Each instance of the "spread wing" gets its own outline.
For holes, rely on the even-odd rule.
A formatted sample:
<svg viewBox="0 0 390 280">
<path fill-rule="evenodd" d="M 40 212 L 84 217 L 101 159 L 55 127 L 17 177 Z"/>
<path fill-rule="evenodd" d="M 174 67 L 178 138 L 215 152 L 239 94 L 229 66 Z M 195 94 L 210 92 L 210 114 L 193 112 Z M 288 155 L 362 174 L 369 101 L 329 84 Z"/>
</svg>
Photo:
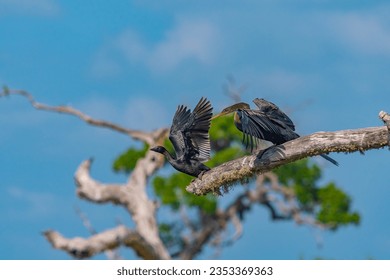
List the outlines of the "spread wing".
<svg viewBox="0 0 390 280">
<path fill-rule="evenodd" d="M 173 145 L 175 151 L 176 157 L 177 158 L 181 158 L 184 154 L 186 148 L 185 146 L 185 142 L 184 138 L 183 129 L 185 127 L 191 113 L 190 109 L 183 105 L 179 105 L 177 110 L 174 116 L 170 130 L 169 138 Z"/>
<path fill-rule="evenodd" d="M 263 113 L 269 117 L 270 121 L 274 122 L 277 125 L 287 129 L 287 128 L 292 130 L 295 131 L 295 126 L 290 118 L 273 103 L 263 99 L 256 98 L 253 101 L 260 110 Z"/>
<path fill-rule="evenodd" d="M 274 136 L 272 142 L 279 144 L 283 143 L 290 140 L 298 138 L 300 136 L 295 132 L 295 127 L 291 119 L 273 103 L 263 99 L 256 98 L 252 101 L 257 105 L 261 112 L 268 116 L 272 122 L 279 126 L 279 134 Z M 324 154 L 320 155 L 321 156 L 332 163 L 338 166 L 338 162 L 332 158 Z"/>
<path fill-rule="evenodd" d="M 239 120 L 236 124 L 239 130 L 243 131 L 243 141 L 246 147 L 250 146 L 252 151 L 254 146 L 257 146 L 258 139 L 261 139 L 269 141 L 270 135 L 278 134 L 278 129 L 270 119 L 264 114 L 258 111 L 252 110 L 238 110 L 237 113 Z"/>
<path fill-rule="evenodd" d="M 210 126 L 210 122 L 212 115 L 212 107 L 210 102 L 205 98 L 201 98 L 197 105 L 192 113 L 186 106 L 180 105 L 177 110 L 173 119 L 172 126 L 171 126 L 169 138 L 173 145 L 176 153 L 177 158 L 183 157 L 186 159 L 196 159 L 203 162 L 209 159 L 210 155 L 210 142 L 208 133 Z"/>
</svg>

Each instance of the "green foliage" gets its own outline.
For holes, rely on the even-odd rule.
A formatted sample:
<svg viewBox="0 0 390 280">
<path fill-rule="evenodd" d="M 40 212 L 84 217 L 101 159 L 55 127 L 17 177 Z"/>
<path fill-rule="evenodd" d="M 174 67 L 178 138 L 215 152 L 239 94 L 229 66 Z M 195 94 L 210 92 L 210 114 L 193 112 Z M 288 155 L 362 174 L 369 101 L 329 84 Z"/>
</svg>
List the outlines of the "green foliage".
<svg viewBox="0 0 390 280">
<path fill-rule="evenodd" d="M 278 176 L 280 183 L 286 186 L 293 188 L 295 193 L 302 208 L 308 210 L 312 210 L 315 205 L 316 201 L 317 189 L 316 182 L 320 179 L 321 175 L 321 170 L 317 165 L 310 163 L 308 159 L 304 159 L 293 163 L 285 165 L 278 168 L 275 172 Z"/>
<path fill-rule="evenodd" d="M 285 186 L 292 188 L 302 209 L 307 212 L 314 214 L 318 221 L 327 225 L 334 230 L 342 225 L 355 224 L 355 225 L 359 224 L 360 216 L 357 212 L 350 212 L 350 207 L 351 201 L 348 195 L 341 190 L 333 183 L 329 183 L 324 186 L 318 186 L 318 182 L 321 177 L 321 170 L 317 165 L 312 163 L 308 159 L 304 159 L 278 168 L 275 172 L 278 176 L 280 182 Z"/>
<path fill-rule="evenodd" d="M 241 147 L 241 143 L 242 135 L 240 131 L 236 128 L 233 122 L 233 115 L 228 116 L 224 116 L 217 118 L 211 122 L 211 126 L 209 132 L 212 149 L 218 152 L 223 149 L 230 146 L 233 142 L 239 147 Z"/>
<path fill-rule="evenodd" d="M 216 141 L 222 139 L 238 140 L 239 141 L 241 140 L 242 136 L 240 131 L 238 131 L 233 122 L 233 115 L 229 115 L 231 116 L 224 116 L 217 118 L 213 120 L 209 131 L 211 141 Z"/>
<path fill-rule="evenodd" d="M 238 146 L 234 146 L 232 147 L 228 147 L 224 149 L 219 151 L 219 152 L 214 154 L 214 155 L 207 163 L 207 165 L 211 168 L 212 168 L 230 160 L 244 156 L 245 153 L 244 153 L 243 149 Z"/>
<path fill-rule="evenodd" d="M 170 206 L 172 210 L 178 210 L 181 205 L 185 205 L 189 207 L 197 207 L 207 213 L 211 214 L 215 212 L 217 202 L 215 197 L 211 195 L 205 196 L 196 196 L 186 191 L 185 187 L 189 185 L 189 184 L 192 179 L 192 177 L 183 173 L 176 172 L 171 175 L 167 177 L 156 176 L 153 180 L 152 184 L 154 188 L 156 194 L 160 199 L 162 204 Z"/>
<path fill-rule="evenodd" d="M 142 149 L 137 149 L 132 147 L 122 154 L 115 159 L 113 165 L 113 170 L 116 172 L 120 172 L 129 173 L 134 169 L 137 162 L 140 158 L 144 157 L 149 147 L 147 144 L 144 144 Z"/>
<path fill-rule="evenodd" d="M 318 198 L 321 205 L 321 210 L 317 214 L 317 219 L 323 223 L 331 225 L 331 229 L 337 229 L 339 225 L 344 225 L 352 223 L 357 225 L 360 221 L 360 215 L 356 212 L 350 213 L 350 208 L 351 200 L 346 194 L 336 187 L 334 183 L 329 183 L 318 191 Z"/>
</svg>

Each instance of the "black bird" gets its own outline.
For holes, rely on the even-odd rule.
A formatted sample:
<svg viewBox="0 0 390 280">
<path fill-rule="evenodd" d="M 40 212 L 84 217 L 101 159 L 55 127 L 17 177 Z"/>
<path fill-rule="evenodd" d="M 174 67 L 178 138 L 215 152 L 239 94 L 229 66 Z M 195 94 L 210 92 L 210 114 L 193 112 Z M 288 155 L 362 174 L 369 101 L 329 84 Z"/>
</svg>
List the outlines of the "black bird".
<svg viewBox="0 0 390 280">
<path fill-rule="evenodd" d="M 174 116 L 170 130 L 169 138 L 173 145 L 175 151 L 175 155 L 171 155 L 163 146 L 157 146 L 152 148 L 150 150 L 163 154 L 171 165 L 177 170 L 192 176 L 201 178 L 204 172 L 205 172 L 211 169 L 202 163 L 206 161 L 210 158 L 210 143 L 208 131 L 209 131 L 213 108 L 212 107 L 210 101 L 202 97 L 196 106 L 193 112 L 184 105 L 179 106 Z"/>
<path fill-rule="evenodd" d="M 276 145 L 282 144 L 286 142 L 300 137 L 295 131 L 295 126 L 291 119 L 273 103 L 263 99 L 256 98 L 253 101 L 259 109 L 257 110 L 250 109 L 250 107 L 247 103 L 241 102 L 228 107 L 222 110 L 223 111 L 213 117 L 211 119 L 234 112 L 234 123 L 239 130 L 243 132 L 243 141 L 246 147 L 250 146 L 251 150 L 258 145 L 259 140 L 265 140 L 271 142 Z M 338 162 L 323 153 L 321 156 L 332 163 L 338 166 Z"/>
</svg>

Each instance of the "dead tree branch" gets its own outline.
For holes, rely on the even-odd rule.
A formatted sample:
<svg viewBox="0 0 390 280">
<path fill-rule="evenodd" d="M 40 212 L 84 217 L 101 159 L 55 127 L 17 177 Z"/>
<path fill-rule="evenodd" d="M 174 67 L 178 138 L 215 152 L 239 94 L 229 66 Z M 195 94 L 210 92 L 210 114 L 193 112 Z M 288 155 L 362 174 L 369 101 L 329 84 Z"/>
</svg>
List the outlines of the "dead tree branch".
<svg viewBox="0 0 390 280">
<path fill-rule="evenodd" d="M 129 229 L 122 225 L 117 227 L 94 235 L 89 238 L 82 238 L 78 237 L 70 239 L 64 237 L 59 233 L 55 231 L 49 230 L 43 233 L 47 240 L 51 243 L 54 248 L 62 250 L 66 252 L 73 257 L 80 259 L 89 258 L 110 249 L 114 249 L 122 245 L 133 248 L 139 257 L 146 259 L 154 259 L 158 258 L 154 250 L 147 241 L 143 239 L 139 233 L 133 230 Z"/>
<path fill-rule="evenodd" d="M 151 145 L 153 144 L 153 140 L 151 137 L 150 133 L 142 131 L 126 128 L 116 124 L 107 121 L 95 119 L 84 113 L 72 107 L 68 106 L 52 106 L 37 102 L 34 98 L 29 92 L 22 90 L 17 90 L 13 89 L 3 88 L 3 92 L 0 92 L 0 97 L 3 97 L 13 95 L 17 95 L 25 97 L 31 104 L 35 109 L 60 113 L 71 115 L 75 116 L 87 123 L 94 126 L 102 127 L 110 129 L 127 135 L 136 140 L 139 140 Z M 165 129 L 166 134 L 168 129 Z"/>
<path fill-rule="evenodd" d="M 114 204 L 125 205 L 126 203 L 126 196 L 127 196 L 125 188 L 119 184 L 104 184 L 97 181 L 90 177 L 90 167 L 92 162 L 91 158 L 81 163 L 75 174 L 75 180 L 77 188 L 77 195 L 81 198 L 97 203 L 106 203 L 110 202 Z"/>
<path fill-rule="evenodd" d="M 264 205 L 270 209 L 271 215 L 272 220 L 288 220 L 292 219 L 298 224 L 303 224 L 310 225 L 322 229 L 328 229 L 331 225 L 324 224 L 316 220 L 313 216 L 309 215 L 304 215 L 299 207 L 296 202 L 296 196 L 293 189 L 284 186 L 280 184 L 278 178 L 276 174 L 272 172 L 268 172 L 257 177 L 256 184 L 256 191 L 254 194 L 254 198 L 258 197 L 258 202 Z M 275 197 L 272 197 L 272 193 L 280 194 L 284 200 L 280 200 Z M 266 178 L 269 180 L 269 187 L 267 188 Z M 252 198 L 251 201 L 257 201 Z"/>
<path fill-rule="evenodd" d="M 333 132 L 319 132 L 292 140 L 282 145 L 274 146 L 261 152 L 257 155 L 251 155 L 227 162 L 218 166 L 207 172 L 203 175 L 202 180 L 196 179 L 186 188 L 188 191 L 197 195 L 204 195 L 210 192 L 219 194 L 221 187 L 226 188 L 238 182 L 247 180 L 257 174 L 262 174 L 282 165 L 307 157 L 318 155 L 331 152 L 351 152 L 382 148 L 389 145 L 389 130 L 385 127 L 372 127 L 352 130 L 345 130 Z"/>
<path fill-rule="evenodd" d="M 156 208 L 155 203 L 149 200 L 146 192 L 147 180 L 156 170 L 162 166 L 163 162 L 163 157 L 152 152 L 147 152 L 144 158 L 139 159 L 127 183 L 123 185 L 111 184 L 103 184 L 90 177 L 90 168 L 91 160 L 84 161 L 79 167 L 75 174 L 75 179 L 77 187 L 77 193 L 81 198 L 98 203 L 106 203 L 110 202 L 114 204 L 118 204 L 126 208 L 132 216 L 136 226 L 136 230 L 144 240 L 148 242 L 155 251 L 154 256 L 159 259 L 169 259 L 170 256 L 160 238 L 155 214 Z M 156 144 L 160 144 L 165 138 L 164 134 L 156 132 L 154 139 Z"/>
<path fill-rule="evenodd" d="M 74 207 L 76 213 L 80 218 L 81 219 L 84 226 L 88 231 L 91 235 L 95 235 L 98 233 L 95 229 L 85 213 L 83 213 L 81 209 L 79 207 L 75 206 Z M 117 260 L 121 259 L 121 257 L 118 252 L 117 248 L 111 250 L 109 249 L 104 252 L 106 254 L 107 258 L 113 260 Z"/>
<path fill-rule="evenodd" d="M 126 184 L 104 184 L 92 179 L 89 172 L 91 160 L 84 161 L 76 171 L 75 178 L 78 196 L 95 203 L 108 203 L 119 204 L 127 209 L 135 222 L 136 228 L 130 235 L 132 241 L 128 243 L 129 231 L 122 227 L 95 234 L 90 238 L 86 239 L 75 238 L 68 240 L 63 238 L 60 234 L 53 231 L 47 231 L 45 235 L 55 248 L 62 249 L 76 257 L 83 258 L 124 244 L 135 249 L 142 258 L 165 259 L 171 259 L 168 252 L 160 238 L 155 214 L 156 206 L 154 202 L 149 199 L 146 190 L 148 180 L 164 163 L 163 157 L 149 150 L 144 157 L 138 160 L 135 167 Z M 78 110 L 68 106 L 50 106 L 37 102 L 31 94 L 23 90 L 15 90 L 4 87 L 0 97 L 19 95 L 25 97 L 33 107 L 39 110 L 51 111 L 75 116 L 91 125 L 102 127 L 126 134 L 134 139 L 142 141 L 152 146 L 161 145 L 167 136 L 168 128 L 163 128 L 150 132 L 146 132 L 125 128 L 106 121 L 94 119 Z M 122 241 L 111 241 L 122 236 Z M 141 244 L 137 247 L 138 240 Z"/>
<path fill-rule="evenodd" d="M 192 229 L 189 235 L 183 239 L 184 247 L 178 257 L 182 259 L 192 259 L 199 254 L 206 244 L 213 243 L 217 246 L 225 245 L 229 245 L 239 239 L 243 233 L 242 221 L 244 220 L 245 214 L 251 210 L 254 205 L 263 205 L 270 211 L 272 220 L 292 220 L 300 225 L 309 225 L 321 229 L 328 229 L 331 225 L 324 224 L 318 221 L 310 215 L 305 215 L 296 203 L 296 196 L 293 190 L 280 184 L 277 175 L 272 172 L 268 172 L 258 176 L 256 181 L 255 188 L 246 190 L 232 201 L 226 208 L 217 210 L 214 215 L 200 214 L 200 220 L 201 226 L 196 229 Z M 234 231 L 231 237 L 223 241 L 220 235 L 226 231 L 229 224 L 233 225 Z M 276 194 L 280 195 L 284 200 L 278 200 L 272 196 Z"/>
</svg>

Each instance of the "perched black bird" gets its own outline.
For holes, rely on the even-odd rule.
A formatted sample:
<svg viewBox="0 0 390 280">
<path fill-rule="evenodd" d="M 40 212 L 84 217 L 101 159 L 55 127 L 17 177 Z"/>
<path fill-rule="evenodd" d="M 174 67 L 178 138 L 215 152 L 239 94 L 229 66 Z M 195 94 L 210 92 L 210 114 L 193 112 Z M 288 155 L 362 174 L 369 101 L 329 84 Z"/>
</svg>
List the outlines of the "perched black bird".
<svg viewBox="0 0 390 280">
<path fill-rule="evenodd" d="M 206 161 L 210 158 L 210 143 L 208 131 L 209 131 L 213 108 L 212 107 L 210 101 L 202 97 L 195 108 L 193 112 L 184 105 L 179 106 L 174 116 L 170 130 L 169 138 L 173 145 L 175 151 L 175 155 L 171 155 L 163 146 L 157 146 L 152 148 L 150 150 L 163 154 L 171 165 L 177 170 L 192 176 L 201 178 L 204 172 L 205 172 L 211 169 L 202 163 Z"/>
<path fill-rule="evenodd" d="M 243 132 L 243 141 L 246 147 L 250 146 L 251 150 L 258 145 L 259 140 L 265 140 L 271 142 L 276 145 L 282 144 L 286 142 L 300 137 L 295 131 L 295 127 L 291 119 L 273 103 L 263 99 L 256 98 L 253 101 L 259 109 L 257 110 L 250 109 L 250 107 L 247 103 L 241 102 L 228 107 L 222 110 L 220 114 L 216 115 L 211 119 L 234 112 L 234 122 L 237 128 L 238 129 Z M 332 163 L 338 166 L 338 162 L 323 153 L 321 156 Z"/>
</svg>

